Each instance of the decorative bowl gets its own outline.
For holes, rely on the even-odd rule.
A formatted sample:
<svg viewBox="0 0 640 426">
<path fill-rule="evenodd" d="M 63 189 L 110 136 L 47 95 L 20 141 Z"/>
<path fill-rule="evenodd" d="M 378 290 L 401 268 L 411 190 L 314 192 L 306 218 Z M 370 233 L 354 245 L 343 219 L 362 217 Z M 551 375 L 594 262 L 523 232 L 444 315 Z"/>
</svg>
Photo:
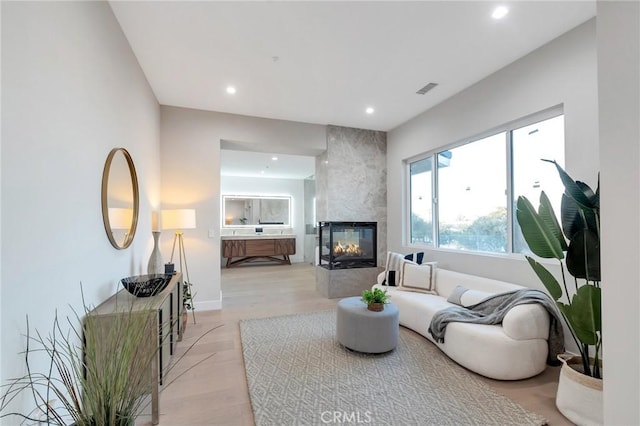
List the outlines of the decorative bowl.
<svg viewBox="0 0 640 426">
<path fill-rule="evenodd" d="M 155 296 L 166 288 L 172 277 L 172 274 L 149 274 L 143 275 L 132 276 L 121 279 L 121 283 L 128 292 L 137 297 L 148 297 Z"/>
</svg>

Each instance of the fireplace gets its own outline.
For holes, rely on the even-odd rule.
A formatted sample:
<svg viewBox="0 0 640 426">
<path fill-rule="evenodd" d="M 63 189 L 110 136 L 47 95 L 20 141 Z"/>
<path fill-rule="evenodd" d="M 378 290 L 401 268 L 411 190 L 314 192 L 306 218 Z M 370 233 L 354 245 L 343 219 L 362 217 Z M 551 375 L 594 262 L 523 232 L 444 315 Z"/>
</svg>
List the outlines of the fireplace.
<svg viewBox="0 0 640 426">
<path fill-rule="evenodd" d="M 377 222 L 319 222 L 319 265 L 330 270 L 339 269 L 373 267 L 377 267 Z"/>
</svg>

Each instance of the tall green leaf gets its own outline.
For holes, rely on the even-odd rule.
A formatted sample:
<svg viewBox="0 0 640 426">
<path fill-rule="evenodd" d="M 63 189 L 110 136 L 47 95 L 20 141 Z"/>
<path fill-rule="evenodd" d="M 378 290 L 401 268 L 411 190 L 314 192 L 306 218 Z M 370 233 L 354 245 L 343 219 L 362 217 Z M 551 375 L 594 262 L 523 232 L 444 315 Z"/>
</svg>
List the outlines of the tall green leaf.
<svg viewBox="0 0 640 426">
<path fill-rule="evenodd" d="M 559 302 L 558 306 L 565 316 L 579 341 L 584 344 L 591 345 L 595 345 L 598 341 L 598 332 L 602 331 L 601 320 L 601 289 L 591 285 L 585 285 L 580 287 L 574 296 L 571 305 L 567 305 Z"/>
<path fill-rule="evenodd" d="M 588 229 L 584 229 L 575 234 L 570 241 L 569 247 L 567 253 L 566 265 L 568 270 L 574 277 L 591 281 L 601 281 L 600 260 L 600 241 L 598 235 Z"/>
<path fill-rule="evenodd" d="M 561 215 L 562 227 L 565 234 L 569 240 L 574 235 L 585 227 L 584 222 L 580 215 L 580 206 L 570 197 L 563 193 L 561 200 Z"/>
<path fill-rule="evenodd" d="M 536 274 L 543 284 L 553 299 L 557 301 L 563 294 L 561 287 L 559 283 L 553 275 L 541 264 L 536 261 L 532 258 L 526 255 L 527 260 Z"/>
<path fill-rule="evenodd" d="M 577 232 L 582 231 L 585 227 L 596 233 L 598 232 L 598 226 L 596 218 L 598 211 L 596 208 L 583 208 L 570 197 L 563 193 L 561 204 L 561 217 L 563 230 L 567 238 L 571 239 Z"/>
<path fill-rule="evenodd" d="M 555 213 L 546 193 L 543 190 L 540 195 L 539 215 L 541 219 L 546 226 L 549 231 L 553 234 L 560 244 L 563 251 L 567 251 L 567 246 L 566 241 L 561 228 L 559 224 Z"/>
<path fill-rule="evenodd" d="M 526 197 L 518 196 L 516 216 L 524 238 L 532 252 L 538 256 L 544 258 L 554 258 L 559 260 L 564 258 L 562 245 L 555 233 L 548 226 L 545 222 L 535 210 L 532 205 Z M 564 241 L 564 237 L 560 238 Z"/>
<path fill-rule="evenodd" d="M 557 162 L 550 160 L 542 160 L 554 164 L 565 187 L 565 193 L 576 201 L 580 205 L 589 208 L 593 208 L 595 205 L 595 200 L 588 196 L 582 188 L 587 185 L 583 183 L 581 185 L 576 183 L 564 170 Z M 593 194 L 593 191 L 589 188 L 590 193 Z"/>
<path fill-rule="evenodd" d="M 583 193 L 590 201 L 592 203 L 594 202 L 596 195 L 589 185 L 581 181 L 575 181 L 575 183 L 580 189 Z"/>
<path fill-rule="evenodd" d="M 598 173 L 598 178 L 595 196 L 596 196 L 596 205 L 594 206 L 598 211 L 600 207 L 600 181 L 599 179 L 600 177 Z"/>
<path fill-rule="evenodd" d="M 585 195 L 591 202 L 591 207 L 586 207 L 582 206 L 582 213 L 586 219 L 586 225 L 592 232 L 598 233 L 597 223 L 595 216 L 597 215 L 599 216 L 599 182 L 595 194 L 593 191 L 588 185 L 580 181 L 576 181 L 576 183 L 582 190 Z"/>
</svg>

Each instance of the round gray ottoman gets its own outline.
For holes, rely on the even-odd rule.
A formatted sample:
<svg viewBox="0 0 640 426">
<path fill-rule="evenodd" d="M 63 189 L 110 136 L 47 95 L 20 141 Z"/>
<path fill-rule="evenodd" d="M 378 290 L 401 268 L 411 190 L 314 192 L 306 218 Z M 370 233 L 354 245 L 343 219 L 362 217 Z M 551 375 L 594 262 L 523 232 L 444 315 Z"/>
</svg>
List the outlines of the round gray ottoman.
<svg viewBox="0 0 640 426">
<path fill-rule="evenodd" d="M 375 312 L 368 310 L 366 304 L 362 302 L 360 297 L 349 297 L 339 301 L 337 305 L 336 334 L 338 342 L 347 348 L 356 351 L 366 353 L 381 353 L 390 351 L 397 347 L 399 331 L 398 308 L 392 303 L 385 304 L 384 310 L 380 312 Z"/>
</svg>

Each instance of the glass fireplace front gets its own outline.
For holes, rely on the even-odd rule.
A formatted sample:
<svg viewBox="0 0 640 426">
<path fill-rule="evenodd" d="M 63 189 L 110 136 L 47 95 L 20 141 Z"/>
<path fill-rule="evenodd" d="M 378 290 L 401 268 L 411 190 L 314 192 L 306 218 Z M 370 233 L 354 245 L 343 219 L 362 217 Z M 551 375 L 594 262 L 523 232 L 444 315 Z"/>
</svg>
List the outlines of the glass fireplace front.
<svg viewBox="0 0 640 426">
<path fill-rule="evenodd" d="M 377 266 L 377 222 L 327 222 L 319 222 L 319 265 L 331 270 L 336 269 L 371 267 Z"/>
</svg>

